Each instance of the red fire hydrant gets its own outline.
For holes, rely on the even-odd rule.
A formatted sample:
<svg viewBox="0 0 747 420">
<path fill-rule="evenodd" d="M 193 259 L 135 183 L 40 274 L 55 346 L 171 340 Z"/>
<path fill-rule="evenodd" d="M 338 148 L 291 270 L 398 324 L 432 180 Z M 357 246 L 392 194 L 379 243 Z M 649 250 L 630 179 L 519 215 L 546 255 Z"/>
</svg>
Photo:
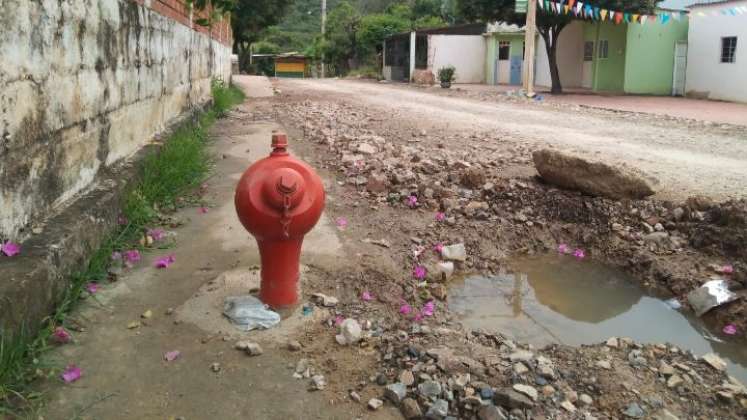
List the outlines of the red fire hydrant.
<svg viewBox="0 0 747 420">
<path fill-rule="evenodd" d="M 272 138 L 272 151 L 270 156 L 258 161 L 248 168 L 238 183 L 235 195 L 235 204 L 238 217 L 243 225 L 257 240 L 261 258 L 261 276 L 260 299 L 273 308 L 281 309 L 298 303 L 300 253 L 304 235 L 310 231 L 318 221 L 324 208 L 325 194 L 321 179 L 309 165 L 290 156 L 287 151 L 288 141 L 285 133 L 274 132 Z"/>
</svg>

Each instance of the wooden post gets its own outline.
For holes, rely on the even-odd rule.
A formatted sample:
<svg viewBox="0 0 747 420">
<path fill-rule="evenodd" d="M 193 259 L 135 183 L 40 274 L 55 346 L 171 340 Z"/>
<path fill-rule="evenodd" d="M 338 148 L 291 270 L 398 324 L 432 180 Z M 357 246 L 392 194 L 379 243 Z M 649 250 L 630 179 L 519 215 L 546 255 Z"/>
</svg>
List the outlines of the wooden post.
<svg viewBox="0 0 747 420">
<path fill-rule="evenodd" d="M 536 18 L 537 0 L 528 0 L 527 9 L 525 29 L 525 44 L 524 67 L 524 89 L 528 97 L 534 97 L 535 56 L 536 30 Z"/>
</svg>

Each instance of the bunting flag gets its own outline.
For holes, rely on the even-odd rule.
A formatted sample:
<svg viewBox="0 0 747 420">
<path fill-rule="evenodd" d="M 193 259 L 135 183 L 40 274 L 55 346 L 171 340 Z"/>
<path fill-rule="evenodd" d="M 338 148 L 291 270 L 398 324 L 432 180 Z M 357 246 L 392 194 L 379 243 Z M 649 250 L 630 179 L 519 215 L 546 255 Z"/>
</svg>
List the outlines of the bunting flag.
<svg viewBox="0 0 747 420">
<path fill-rule="evenodd" d="M 624 18 L 623 16 L 624 22 L 629 23 L 632 21 L 630 20 L 631 16 L 630 13 L 624 13 Z"/>
<path fill-rule="evenodd" d="M 592 7 L 590 5 L 586 4 L 584 7 L 584 17 L 586 18 L 593 17 Z"/>
<path fill-rule="evenodd" d="M 706 12 L 699 11 L 690 13 L 683 11 L 667 11 L 659 10 L 658 14 L 648 15 L 634 14 L 626 12 L 600 8 L 578 0 L 561 0 L 557 1 L 547 0 L 538 0 L 538 7 L 546 13 L 554 13 L 560 15 L 573 15 L 580 18 L 601 21 L 609 21 L 615 24 L 628 23 L 637 23 L 644 25 L 647 23 L 659 23 L 665 25 L 672 21 L 681 21 L 689 19 L 698 18 L 724 16 L 736 16 L 747 15 L 747 6 L 738 6 L 721 9 L 716 11 Z"/>
<path fill-rule="evenodd" d="M 632 17 L 632 21 L 633 23 L 637 23 L 639 18 L 639 14 L 633 14 Z"/>
<path fill-rule="evenodd" d="M 601 9 L 599 12 L 602 21 L 605 21 L 608 13 L 608 10 L 604 9 Z"/>
<path fill-rule="evenodd" d="M 616 24 L 620 24 L 623 20 L 624 15 L 623 14 L 622 12 L 617 12 L 615 15 L 615 22 Z"/>
<path fill-rule="evenodd" d="M 576 3 L 576 16 L 578 16 L 581 12 L 582 9 L 583 11 L 584 5 L 583 3 L 579 1 L 579 2 Z"/>
<path fill-rule="evenodd" d="M 640 22 L 641 24 L 645 24 L 647 20 L 648 16 L 646 15 L 641 15 L 640 18 Z"/>
<path fill-rule="evenodd" d="M 538 5 L 540 9 L 544 10 L 545 8 L 545 2 L 541 0 L 539 2 L 538 0 Z"/>
<path fill-rule="evenodd" d="M 562 6 L 564 7 L 564 14 L 569 14 L 569 11 L 570 7 L 571 6 L 567 5 Z"/>
<path fill-rule="evenodd" d="M 576 5 L 576 0 L 568 0 L 568 5 L 569 9 L 573 10 L 575 3 Z"/>
<path fill-rule="evenodd" d="M 615 12 L 611 10 L 609 12 L 609 20 L 612 21 L 613 21 L 615 16 Z"/>
<path fill-rule="evenodd" d="M 594 14 L 593 17 L 598 20 L 600 20 L 600 8 L 598 7 L 594 7 L 593 10 L 594 10 Z"/>
</svg>

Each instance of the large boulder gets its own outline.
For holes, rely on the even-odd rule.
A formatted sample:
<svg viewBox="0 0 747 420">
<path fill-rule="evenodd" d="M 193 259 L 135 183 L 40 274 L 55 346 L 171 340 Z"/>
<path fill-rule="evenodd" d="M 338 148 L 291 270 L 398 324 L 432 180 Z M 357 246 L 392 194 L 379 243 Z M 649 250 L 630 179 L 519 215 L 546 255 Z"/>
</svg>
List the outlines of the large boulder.
<svg viewBox="0 0 747 420">
<path fill-rule="evenodd" d="M 435 76 L 431 71 L 427 70 L 422 70 L 416 69 L 413 75 L 413 83 L 421 85 L 431 85 L 435 84 Z"/>
<path fill-rule="evenodd" d="M 547 182 L 568 189 L 577 190 L 592 196 L 602 196 L 615 199 L 640 199 L 654 194 L 654 190 L 647 180 L 631 172 L 599 162 L 591 162 L 582 158 L 547 149 L 533 152 L 534 164 L 541 177 Z"/>
</svg>

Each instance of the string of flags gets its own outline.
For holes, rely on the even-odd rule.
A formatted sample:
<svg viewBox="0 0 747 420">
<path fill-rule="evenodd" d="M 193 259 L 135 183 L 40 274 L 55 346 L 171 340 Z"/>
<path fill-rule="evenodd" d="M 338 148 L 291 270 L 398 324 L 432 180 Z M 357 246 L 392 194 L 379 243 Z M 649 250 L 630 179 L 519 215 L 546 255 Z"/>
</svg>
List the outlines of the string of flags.
<svg viewBox="0 0 747 420">
<path fill-rule="evenodd" d="M 656 23 L 666 24 L 672 20 L 677 21 L 688 19 L 721 15 L 728 16 L 747 15 L 747 6 L 737 6 L 709 12 L 700 11 L 689 13 L 682 11 L 660 11 L 655 15 L 639 14 L 627 12 L 611 10 L 598 7 L 591 4 L 576 0 L 561 0 L 557 2 L 549 0 L 537 0 L 540 9 L 550 13 L 572 15 L 580 18 L 601 21 L 608 21 L 616 24 L 625 23 L 637 23 L 641 24 Z"/>
</svg>

